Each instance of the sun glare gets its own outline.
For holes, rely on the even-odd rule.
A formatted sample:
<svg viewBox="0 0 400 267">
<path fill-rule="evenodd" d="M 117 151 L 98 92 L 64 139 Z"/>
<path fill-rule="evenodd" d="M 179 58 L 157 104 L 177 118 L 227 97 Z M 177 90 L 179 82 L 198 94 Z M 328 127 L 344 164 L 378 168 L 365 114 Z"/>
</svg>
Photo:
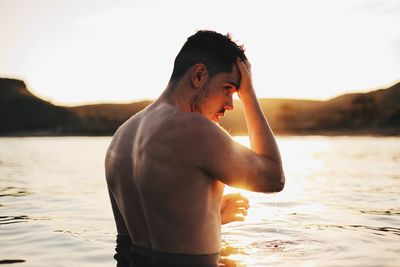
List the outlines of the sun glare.
<svg viewBox="0 0 400 267">
<path fill-rule="evenodd" d="M 172 69 L 173 60 L 186 38 L 198 29 L 212 29 L 225 33 L 230 32 L 239 44 L 244 44 L 252 66 L 254 85 L 259 97 L 326 99 L 349 91 L 365 91 L 390 85 L 399 80 L 398 41 L 398 20 L 394 12 L 379 12 L 379 4 L 376 10 L 366 8 L 360 0 L 324 3 L 310 0 L 305 2 L 292 1 L 276 2 L 255 1 L 248 5 L 241 5 L 241 20 L 225 20 L 221 14 L 236 13 L 237 5 L 222 0 L 212 4 L 212 11 L 205 5 L 199 7 L 199 11 L 193 14 L 191 6 L 178 1 L 162 1 L 111 3 L 102 1 L 93 6 L 74 1 L 44 2 L 40 5 L 31 4 L 28 12 L 22 14 L 17 3 L 0 4 L 0 24 L 14 26 L 12 30 L 2 29 L 5 42 L 0 42 L 0 74 L 23 79 L 38 96 L 56 103 L 71 104 L 86 102 L 117 102 L 156 98 L 165 87 Z M 19 22 L 15 24 L 14 13 L 19 15 Z M 73 8 L 79 4 L 81 11 Z"/>
</svg>

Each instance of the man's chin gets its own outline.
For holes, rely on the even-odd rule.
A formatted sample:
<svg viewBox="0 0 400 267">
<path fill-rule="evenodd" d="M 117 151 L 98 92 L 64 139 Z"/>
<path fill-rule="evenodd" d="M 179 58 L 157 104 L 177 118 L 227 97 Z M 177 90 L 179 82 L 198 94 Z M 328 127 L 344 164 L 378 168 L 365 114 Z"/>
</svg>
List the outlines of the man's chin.
<svg viewBox="0 0 400 267">
<path fill-rule="evenodd" d="M 221 117 L 219 116 L 215 116 L 215 122 L 218 123 L 220 122 Z"/>
<path fill-rule="evenodd" d="M 210 118 L 210 120 L 216 123 L 218 123 L 220 120 L 218 116 L 214 116 Z"/>
</svg>

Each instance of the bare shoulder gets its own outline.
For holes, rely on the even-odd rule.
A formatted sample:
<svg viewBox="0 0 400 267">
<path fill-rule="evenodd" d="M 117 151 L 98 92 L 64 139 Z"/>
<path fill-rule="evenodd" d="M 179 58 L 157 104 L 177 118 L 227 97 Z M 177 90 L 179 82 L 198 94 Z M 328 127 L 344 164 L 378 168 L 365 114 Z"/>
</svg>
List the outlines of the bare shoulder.
<svg viewBox="0 0 400 267">
<path fill-rule="evenodd" d="M 170 139 L 173 137 L 180 138 L 192 138 L 199 137 L 205 134 L 211 135 L 214 134 L 222 134 L 227 135 L 221 128 L 200 114 L 189 112 L 183 112 L 170 105 L 164 104 L 153 109 L 149 112 L 143 115 L 144 120 L 146 120 L 146 125 L 151 127 L 150 132 L 153 130 L 164 135 L 168 135 Z"/>
<path fill-rule="evenodd" d="M 231 142 L 232 140 L 228 133 L 222 128 L 218 125 L 203 116 L 196 113 L 182 112 L 176 113 L 178 114 L 173 114 L 171 119 L 165 121 L 169 126 L 169 130 L 174 130 L 174 135 L 181 140 L 185 140 L 190 142 L 192 146 L 201 145 L 202 148 L 207 148 L 206 144 L 210 144 L 224 142 Z"/>
</svg>

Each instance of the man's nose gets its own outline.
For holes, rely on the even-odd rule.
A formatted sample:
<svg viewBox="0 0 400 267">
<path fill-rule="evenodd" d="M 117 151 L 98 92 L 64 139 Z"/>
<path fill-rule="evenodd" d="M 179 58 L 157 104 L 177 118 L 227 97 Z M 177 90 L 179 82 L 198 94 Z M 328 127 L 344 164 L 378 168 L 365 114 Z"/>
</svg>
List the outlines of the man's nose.
<svg viewBox="0 0 400 267">
<path fill-rule="evenodd" d="M 227 102 L 226 102 L 224 106 L 225 110 L 233 110 L 234 108 L 233 102 L 233 98 L 231 97 L 230 97 Z"/>
</svg>

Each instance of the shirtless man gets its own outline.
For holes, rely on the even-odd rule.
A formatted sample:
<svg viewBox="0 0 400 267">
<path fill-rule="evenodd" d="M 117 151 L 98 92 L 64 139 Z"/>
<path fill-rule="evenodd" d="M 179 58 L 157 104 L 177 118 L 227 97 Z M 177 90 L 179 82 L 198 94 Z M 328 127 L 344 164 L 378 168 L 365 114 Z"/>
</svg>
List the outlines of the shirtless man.
<svg viewBox="0 0 400 267">
<path fill-rule="evenodd" d="M 171 255 L 200 256 L 211 255 L 211 261 L 217 259 L 221 248 L 220 224 L 241 219 L 234 214 L 242 212 L 246 216 L 247 201 L 238 195 L 231 195 L 223 199 L 224 184 L 253 191 L 268 193 L 281 191 L 285 183 L 280 154 L 273 134 L 257 100 L 252 81 L 250 64 L 247 60 L 242 47 L 237 46 L 229 37 L 210 31 L 199 31 L 188 39 L 175 59 L 174 68 L 169 84 L 160 97 L 152 104 L 126 121 L 116 132 L 108 149 L 105 165 L 107 183 L 117 228 L 119 236 L 130 237 L 136 250 L 163 262 L 172 259 Z M 237 143 L 223 130 L 216 123 L 225 112 L 234 109 L 232 96 L 236 92 L 244 107 L 251 149 Z M 179 267 L 179 260 L 172 264 Z"/>
</svg>

